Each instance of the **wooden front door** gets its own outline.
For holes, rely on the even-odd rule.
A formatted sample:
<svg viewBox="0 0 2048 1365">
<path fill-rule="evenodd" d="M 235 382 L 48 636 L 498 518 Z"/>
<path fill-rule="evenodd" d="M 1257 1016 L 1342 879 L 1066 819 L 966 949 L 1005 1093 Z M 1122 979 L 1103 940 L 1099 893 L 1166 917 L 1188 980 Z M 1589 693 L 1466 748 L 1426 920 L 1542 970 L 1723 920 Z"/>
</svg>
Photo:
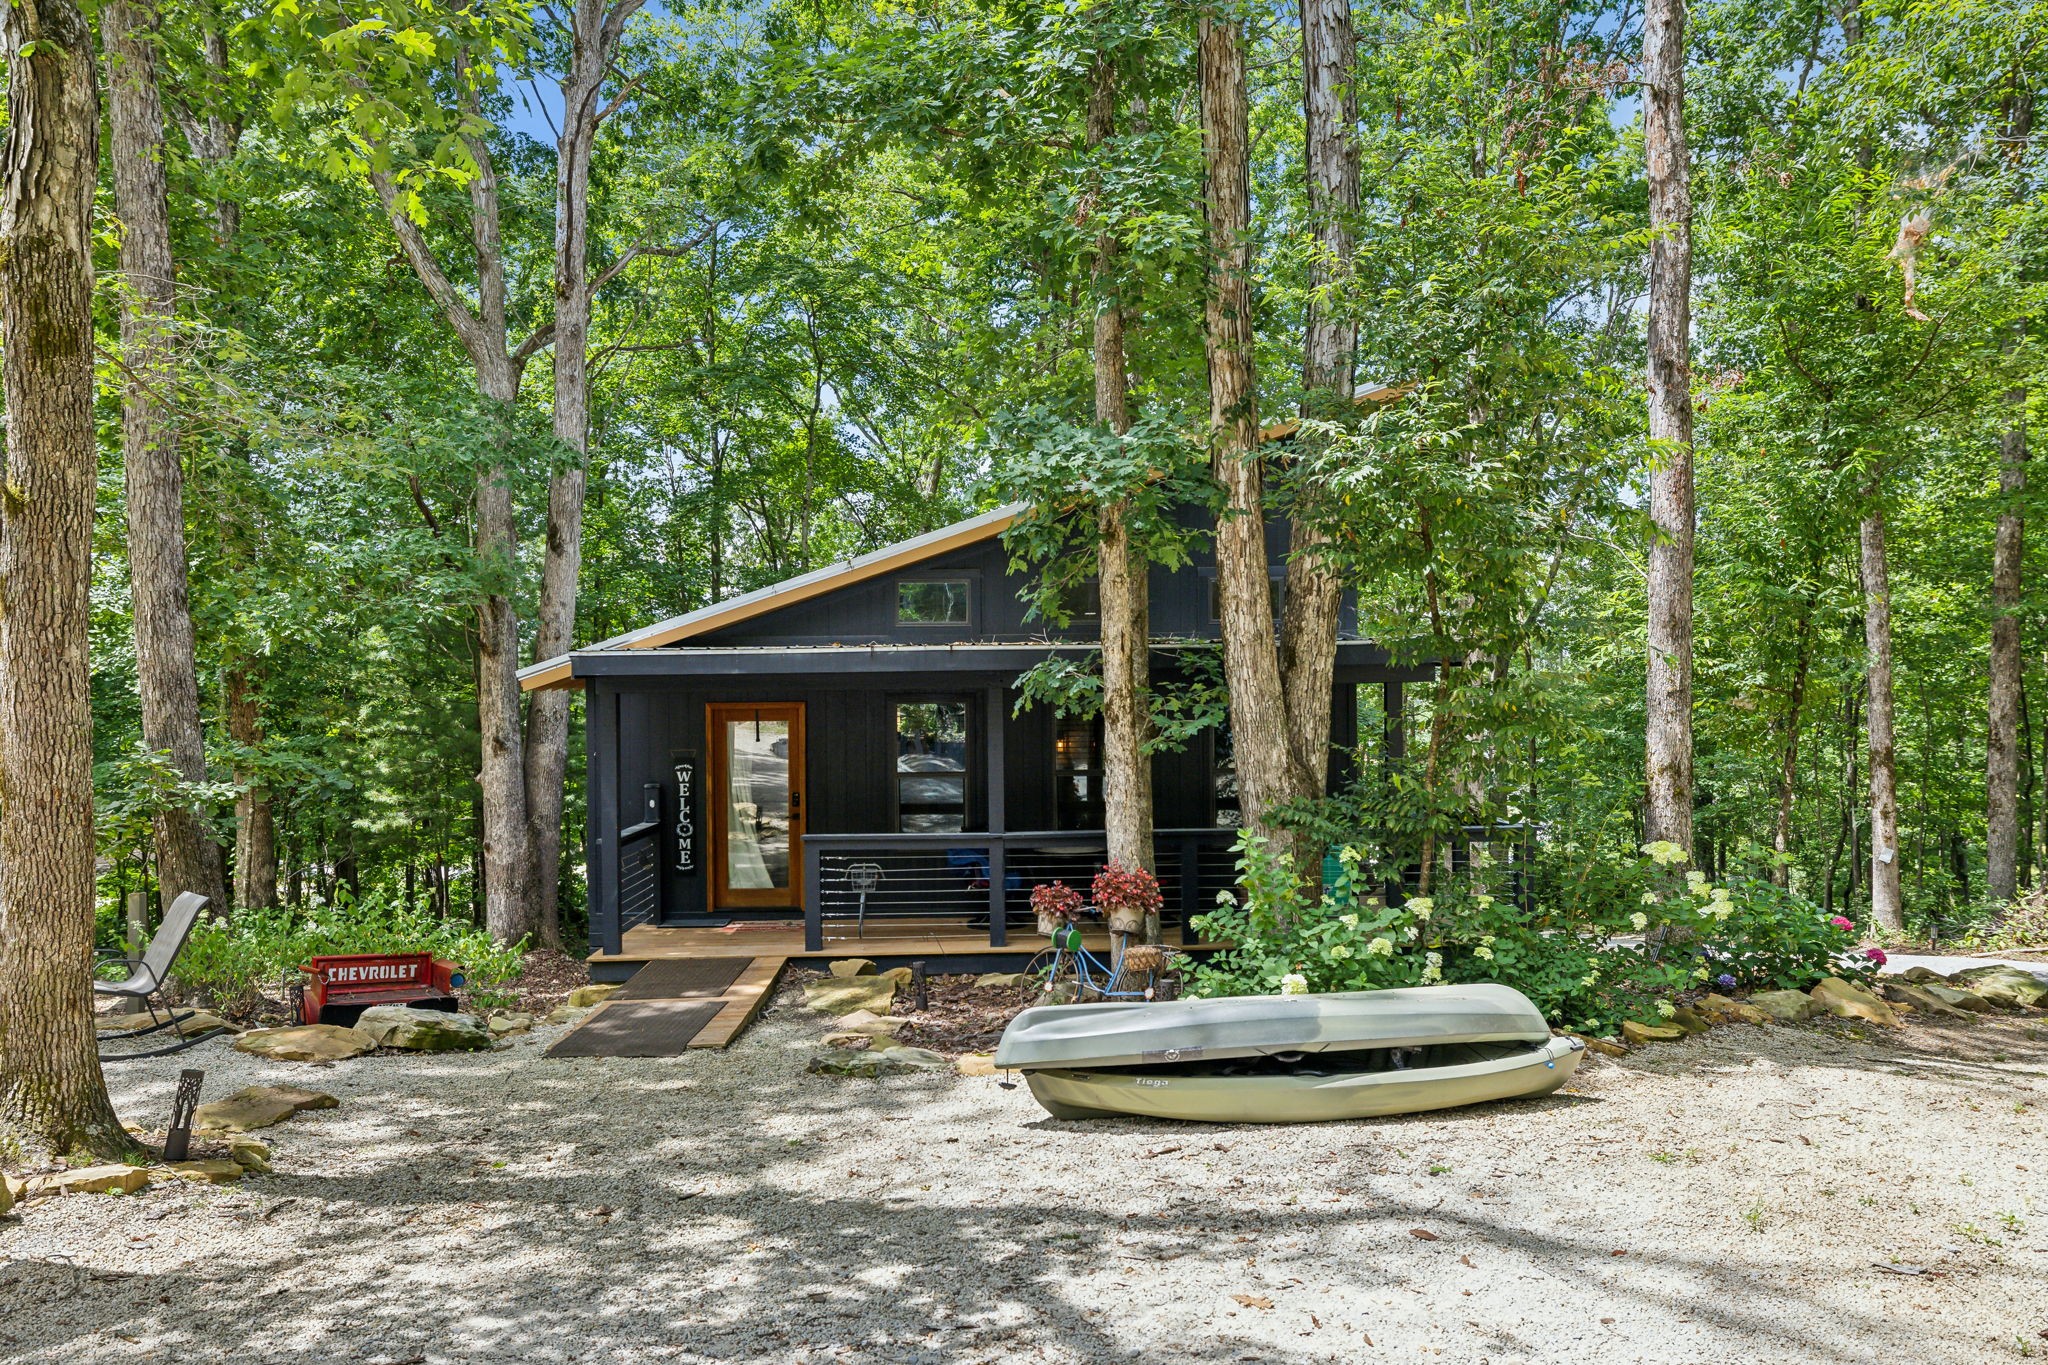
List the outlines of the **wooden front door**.
<svg viewBox="0 0 2048 1365">
<path fill-rule="evenodd" d="M 707 732 L 710 772 L 712 908 L 801 908 L 802 842 L 805 823 L 804 708 L 802 703 L 714 703 L 707 706 Z"/>
</svg>

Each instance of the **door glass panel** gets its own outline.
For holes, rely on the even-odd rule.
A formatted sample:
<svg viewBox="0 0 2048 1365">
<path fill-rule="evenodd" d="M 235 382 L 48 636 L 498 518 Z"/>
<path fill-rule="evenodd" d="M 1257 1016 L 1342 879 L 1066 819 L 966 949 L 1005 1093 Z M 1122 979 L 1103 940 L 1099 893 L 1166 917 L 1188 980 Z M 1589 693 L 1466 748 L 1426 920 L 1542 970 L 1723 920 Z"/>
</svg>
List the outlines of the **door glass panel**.
<svg viewBox="0 0 2048 1365">
<path fill-rule="evenodd" d="M 790 728 L 786 720 L 728 720 L 725 727 L 727 788 L 726 867 L 728 885 L 735 889 L 784 889 L 790 885 Z"/>
<path fill-rule="evenodd" d="M 1056 734 L 1054 759 L 1056 827 L 1063 830 L 1093 830 L 1103 828 L 1103 799 L 1100 784 L 1100 744 L 1098 722 L 1068 717 L 1060 721 Z"/>
<path fill-rule="evenodd" d="M 908 833 L 950 833 L 965 830 L 968 729 L 966 702 L 901 703 L 896 709 L 898 749 L 896 775 L 900 831 Z"/>
</svg>

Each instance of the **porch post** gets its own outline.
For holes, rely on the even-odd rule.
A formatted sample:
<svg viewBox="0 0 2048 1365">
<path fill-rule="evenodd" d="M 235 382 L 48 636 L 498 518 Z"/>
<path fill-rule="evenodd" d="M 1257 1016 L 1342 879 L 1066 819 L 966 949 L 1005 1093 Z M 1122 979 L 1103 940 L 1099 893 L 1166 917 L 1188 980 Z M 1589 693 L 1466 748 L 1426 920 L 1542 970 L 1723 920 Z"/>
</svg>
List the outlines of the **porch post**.
<svg viewBox="0 0 2048 1365">
<path fill-rule="evenodd" d="M 801 898 L 804 916 L 805 952 L 819 952 L 823 950 L 823 930 L 821 872 L 821 848 L 812 840 L 803 840 L 803 880 L 801 886 Z"/>
<path fill-rule="evenodd" d="M 587 781 L 589 806 L 586 861 L 592 942 L 604 953 L 617 956 L 623 949 L 618 905 L 619 835 L 622 827 L 616 770 L 620 745 L 620 706 L 618 689 L 594 677 L 586 684 L 585 707 Z"/>
<path fill-rule="evenodd" d="M 986 690 L 984 723 L 986 803 L 989 840 L 989 942 L 992 947 L 1004 947 L 1007 941 L 1006 847 L 1002 839 L 1006 829 L 1005 794 L 1005 745 L 1007 714 L 1007 690 L 1003 684 L 995 683 Z"/>
</svg>

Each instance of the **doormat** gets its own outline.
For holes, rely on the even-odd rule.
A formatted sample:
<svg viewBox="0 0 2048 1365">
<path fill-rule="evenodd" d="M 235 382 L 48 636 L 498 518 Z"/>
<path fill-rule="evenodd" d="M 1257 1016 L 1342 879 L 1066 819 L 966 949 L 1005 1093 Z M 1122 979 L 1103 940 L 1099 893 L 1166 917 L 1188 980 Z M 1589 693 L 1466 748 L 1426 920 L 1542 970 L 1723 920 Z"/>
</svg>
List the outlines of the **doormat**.
<svg viewBox="0 0 2048 1365">
<path fill-rule="evenodd" d="M 615 997 L 548 1049 L 548 1057 L 677 1057 L 685 1054 L 692 1040 L 722 1009 L 720 1001 L 698 1002 L 659 1000 L 619 1002 Z"/>
<path fill-rule="evenodd" d="M 672 959 L 652 961 L 641 967 L 611 999 L 621 1001 L 711 998 L 722 996 L 752 962 L 750 958 L 729 957 L 706 959 Z"/>
</svg>

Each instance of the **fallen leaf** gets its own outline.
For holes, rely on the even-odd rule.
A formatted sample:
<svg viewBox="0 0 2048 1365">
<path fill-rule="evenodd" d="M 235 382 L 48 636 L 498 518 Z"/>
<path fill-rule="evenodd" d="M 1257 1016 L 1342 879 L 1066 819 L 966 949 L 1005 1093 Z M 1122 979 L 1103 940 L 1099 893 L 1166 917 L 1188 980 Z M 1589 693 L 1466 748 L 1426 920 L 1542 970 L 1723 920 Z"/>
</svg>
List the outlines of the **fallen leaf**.
<svg viewBox="0 0 2048 1365">
<path fill-rule="evenodd" d="M 1625 1250 L 1619 1249 L 1610 1251 L 1610 1255 L 1614 1257 L 1621 1257 L 1627 1254 Z"/>
<path fill-rule="evenodd" d="M 1149 1151 L 1145 1155 L 1148 1160 L 1183 1150 L 1181 1145 L 1169 1145 Z"/>
<path fill-rule="evenodd" d="M 1373 1341 L 1369 1334 L 1362 1334 L 1363 1339 L 1365 1344 L 1369 1347 L 1374 1345 Z"/>
<path fill-rule="evenodd" d="M 1468 1268 L 1474 1268 L 1474 1264 L 1469 1255 L 1461 1255 L 1460 1262 Z"/>
<path fill-rule="evenodd" d="M 1611 1317 L 1604 1317 L 1599 1320 L 1602 1325 L 1612 1325 L 1615 1321 L 1615 1319 Z"/>
<path fill-rule="evenodd" d="M 1274 1308 L 1273 1301 L 1268 1297 L 1245 1294 L 1232 1294 L 1231 1299 L 1246 1307 L 1267 1310 Z"/>
<path fill-rule="evenodd" d="M 1421 1240 L 1434 1242 L 1440 1240 L 1438 1235 L 1426 1229 L 1420 1228 L 1413 1228 L 1408 1231 L 1410 1236 Z"/>
</svg>

